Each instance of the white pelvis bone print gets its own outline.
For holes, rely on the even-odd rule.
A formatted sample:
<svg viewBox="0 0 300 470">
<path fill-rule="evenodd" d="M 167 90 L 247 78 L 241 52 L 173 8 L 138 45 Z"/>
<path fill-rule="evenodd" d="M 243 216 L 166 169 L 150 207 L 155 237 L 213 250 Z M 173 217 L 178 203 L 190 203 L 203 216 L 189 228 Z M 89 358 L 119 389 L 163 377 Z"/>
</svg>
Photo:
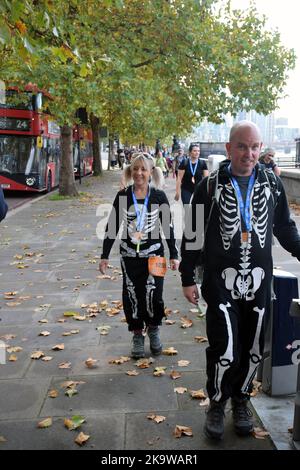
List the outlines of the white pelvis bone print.
<svg viewBox="0 0 300 470">
<path fill-rule="evenodd" d="M 260 288 L 261 282 L 265 276 L 264 270 L 260 267 L 256 267 L 246 276 L 241 275 L 237 270 L 233 268 L 229 268 L 225 269 L 222 273 L 222 277 L 225 281 L 226 289 L 230 290 L 232 298 L 236 300 L 237 299 L 245 298 L 248 302 L 255 298 L 255 292 Z"/>
</svg>

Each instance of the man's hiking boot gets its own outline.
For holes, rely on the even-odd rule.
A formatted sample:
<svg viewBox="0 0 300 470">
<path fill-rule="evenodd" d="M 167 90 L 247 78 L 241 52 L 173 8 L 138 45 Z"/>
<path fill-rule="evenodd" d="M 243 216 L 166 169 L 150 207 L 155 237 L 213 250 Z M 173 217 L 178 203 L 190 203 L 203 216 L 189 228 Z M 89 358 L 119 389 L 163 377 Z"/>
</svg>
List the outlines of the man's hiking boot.
<svg viewBox="0 0 300 470">
<path fill-rule="evenodd" d="M 207 437 L 212 439 L 219 440 L 223 438 L 224 430 L 224 420 L 225 414 L 224 409 L 225 411 L 226 402 L 221 402 L 211 401 L 208 409 L 206 412 L 206 419 L 204 427 L 204 432 Z"/>
<path fill-rule="evenodd" d="M 248 402 L 248 398 L 241 398 L 234 397 L 232 400 L 232 412 L 234 427 L 237 434 L 241 436 L 245 436 L 250 434 L 253 430 L 253 425 L 252 418 L 253 414 L 251 410 L 247 407 Z"/>
<path fill-rule="evenodd" d="M 150 341 L 150 349 L 152 354 L 155 355 L 160 355 L 162 351 L 162 345 L 160 339 L 159 328 L 157 327 L 148 327 L 148 334 Z"/>
<path fill-rule="evenodd" d="M 133 344 L 131 352 L 131 357 L 138 359 L 141 358 L 145 357 L 144 344 L 144 335 L 142 334 L 136 334 L 136 332 L 133 336 L 132 341 Z"/>
</svg>

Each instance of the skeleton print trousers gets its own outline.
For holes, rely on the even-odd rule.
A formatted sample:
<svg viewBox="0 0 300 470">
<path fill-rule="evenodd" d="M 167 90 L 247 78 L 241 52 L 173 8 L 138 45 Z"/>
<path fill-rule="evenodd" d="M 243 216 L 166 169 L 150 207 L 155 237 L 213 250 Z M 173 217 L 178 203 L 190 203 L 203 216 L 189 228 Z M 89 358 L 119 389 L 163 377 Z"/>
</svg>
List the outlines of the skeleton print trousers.
<svg viewBox="0 0 300 470">
<path fill-rule="evenodd" d="M 142 329 L 149 325 L 154 326 L 161 325 L 161 321 L 164 316 L 164 303 L 162 298 L 164 278 L 150 275 L 148 271 L 148 258 L 131 258 L 121 257 L 121 264 L 123 275 L 123 303 L 124 311 L 129 331 Z"/>
<path fill-rule="evenodd" d="M 207 365 L 207 390 L 209 399 L 222 402 L 231 397 L 242 397 L 251 393 L 253 380 L 262 356 L 264 344 L 264 331 L 265 313 L 269 308 L 269 293 L 264 291 L 261 296 L 257 295 L 253 300 L 247 301 L 242 298 L 233 300 L 230 291 L 218 285 L 218 291 L 208 293 L 206 289 L 202 289 L 203 296 L 208 305 L 206 316 L 207 328 L 207 334 L 209 345 L 206 351 Z"/>
</svg>

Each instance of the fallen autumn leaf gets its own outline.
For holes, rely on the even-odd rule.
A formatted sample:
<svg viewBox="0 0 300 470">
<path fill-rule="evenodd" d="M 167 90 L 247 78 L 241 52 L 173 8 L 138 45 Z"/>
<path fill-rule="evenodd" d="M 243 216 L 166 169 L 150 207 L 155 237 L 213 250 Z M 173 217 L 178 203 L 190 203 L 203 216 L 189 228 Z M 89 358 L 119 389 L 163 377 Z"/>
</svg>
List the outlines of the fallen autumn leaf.
<svg viewBox="0 0 300 470">
<path fill-rule="evenodd" d="M 191 437 L 193 436 L 193 432 L 191 427 L 182 426 L 177 424 L 174 430 L 174 435 L 176 438 L 180 438 L 183 434 L 184 435 Z"/>
<path fill-rule="evenodd" d="M 50 417 L 48 418 L 47 418 L 39 422 L 37 426 L 39 428 L 47 428 L 51 426 L 52 424 L 52 418 Z"/>
<path fill-rule="evenodd" d="M 77 437 L 75 440 L 76 443 L 81 446 L 82 445 L 90 438 L 90 436 L 85 434 L 82 431 Z"/>
</svg>

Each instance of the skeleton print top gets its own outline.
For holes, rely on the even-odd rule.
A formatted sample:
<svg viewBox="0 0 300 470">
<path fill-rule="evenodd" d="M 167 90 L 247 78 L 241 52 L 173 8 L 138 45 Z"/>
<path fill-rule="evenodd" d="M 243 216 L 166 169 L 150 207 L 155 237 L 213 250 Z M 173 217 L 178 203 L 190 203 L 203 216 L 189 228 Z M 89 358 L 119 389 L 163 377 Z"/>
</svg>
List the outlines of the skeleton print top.
<svg viewBox="0 0 300 470">
<path fill-rule="evenodd" d="M 199 214 L 199 205 L 204 203 L 204 220 L 208 222 L 205 234 L 205 244 L 203 256 L 204 272 L 203 285 L 208 283 L 212 287 L 219 288 L 223 287 L 230 291 L 233 299 L 240 299 L 253 300 L 256 290 L 263 286 L 263 280 L 270 281 L 272 273 L 272 232 L 276 236 L 282 246 L 294 256 L 300 260 L 300 238 L 295 223 L 291 219 L 284 188 L 280 179 L 272 174 L 272 179 L 265 173 L 272 171 L 262 169 L 258 163 L 255 169 L 255 182 L 250 197 L 250 210 L 251 228 L 245 240 L 242 235 L 245 230 L 240 212 L 239 201 L 228 170 L 229 161 L 210 177 L 213 183 L 207 178 L 203 180 L 197 188 L 192 199 L 188 222 L 196 233 L 196 219 Z M 187 239 L 184 235 L 182 245 L 182 261 L 180 265 L 183 286 L 189 286 L 194 284 L 193 272 L 197 261 L 197 252 L 191 248 L 187 249 Z M 189 241 L 196 241 L 195 237 Z M 271 179 L 276 185 L 270 183 Z"/>
<path fill-rule="evenodd" d="M 167 242 L 170 254 L 170 259 L 178 259 L 178 251 L 176 245 L 174 234 L 174 229 L 168 200 L 166 195 L 163 191 L 150 187 L 149 198 L 144 220 L 143 229 L 139 231 L 137 227 L 137 217 L 132 194 L 132 185 L 119 192 L 115 198 L 106 228 L 101 259 L 108 259 L 110 251 L 122 224 L 123 228 L 120 245 L 120 256 L 134 258 L 134 257 L 145 258 L 152 256 L 164 256 L 164 249 L 161 234 L 162 229 Z M 137 250 L 137 242 L 136 237 L 137 231 L 141 233 L 139 250 Z M 137 201 L 140 210 L 142 213 L 144 201 L 139 199 Z"/>
</svg>

